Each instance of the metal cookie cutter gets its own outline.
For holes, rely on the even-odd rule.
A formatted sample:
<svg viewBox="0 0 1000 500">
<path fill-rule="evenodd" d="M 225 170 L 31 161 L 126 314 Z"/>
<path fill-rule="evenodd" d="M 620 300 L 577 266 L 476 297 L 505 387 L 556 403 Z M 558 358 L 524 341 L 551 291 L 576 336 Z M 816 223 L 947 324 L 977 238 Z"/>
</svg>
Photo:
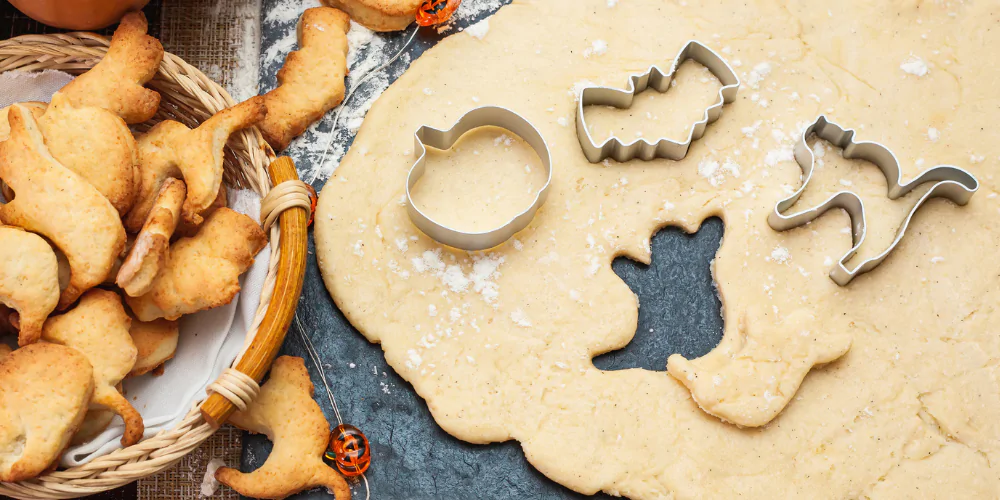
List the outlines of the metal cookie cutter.
<svg viewBox="0 0 1000 500">
<path fill-rule="evenodd" d="M 727 62 L 710 48 L 692 39 L 680 50 L 669 71 L 665 73 L 657 66 L 651 66 L 645 74 L 631 75 L 628 86 L 625 90 L 601 86 L 584 88 L 579 97 L 576 123 L 579 140 L 585 156 L 593 164 L 609 157 L 621 162 L 637 158 L 648 161 L 654 158 L 682 159 L 686 156 L 693 141 L 702 138 L 707 125 L 714 122 L 721 116 L 724 104 L 731 102 L 735 99 L 741 80 Z M 661 93 L 667 91 L 679 66 L 688 59 L 694 60 L 709 69 L 723 85 L 719 92 L 718 101 L 706 109 L 702 119 L 694 123 L 686 140 L 680 143 L 667 138 L 660 138 L 653 144 L 642 138 L 626 144 L 613 135 L 600 145 L 596 144 L 589 131 L 584 118 L 584 107 L 592 105 L 607 105 L 623 109 L 629 108 L 636 96 L 651 87 Z"/>
<path fill-rule="evenodd" d="M 429 237 L 443 244 L 466 250 L 483 250 L 499 245 L 527 226 L 546 199 L 551 182 L 552 174 L 551 157 L 545 140 L 532 124 L 516 113 L 505 108 L 488 106 L 474 109 L 462 116 L 451 129 L 443 131 L 424 125 L 415 132 L 415 153 L 418 157 L 408 173 L 406 191 L 407 211 L 412 222 Z M 546 181 L 529 207 L 499 227 L 481 232 L 470 232 L 454 229 L 436 221 L 421 211 L 414 202 L 411 191 L 419 179 L 424 175 L 426 166 L 426 145 L 441 150 L 450 149 L 467 131 L 484 126 L 496 126 L 507 130 L 519 136 L 533 148 L 538 155 L 547 173 Z"/>
<path fill-rule="evenodd" d="M 841 258 L 830 272 L 830 277 L 839 285 L 844 286 L 857 276 L 872 270 L 884 261 L 902 239 L 913 216 L 927 200 L 937 197 L 947 198 L 958 205 L 965 205 L 979 188 L 978 180 L 965 170 L 951 165 L 941 165 L 930 168 L 905 184 L 900 183 L 900 167 L 897 159 L 891 151 L 880 143 L 854 141 L 855 130 L 845 129 L 821 115 L 804 130 L 794 149 L 794 157 L 802 169 L 803 175 L 802 185 L 794 194 L 778 202 L 768 219 L 769 226 L 778 231 L 784 231 L 801 226 L 817 218 L 831 208 L 843 208 L 851 218 L 853 247 Z M 849 270 L 845 265 L 863 244 L 866 236 L 866 224 L 864 204 L 859 196 L 850 191 L 839 191 L 817 206 L 788 215 L 782 214 L 795 204 L 807 187 L 812 177 L 814 161 L 814 155 L 807 143 L 808 136 L 814 133 L 817 137 L 843 149 L 843 158 L 866 160 L 878 166 L 888 182 L 888 199 L 895 200 L 927 182 L 936 182 L 915 204 L 900 226 L 892 243 L 880 254 L 864 261 L 853 270 Z"/>
</svg>

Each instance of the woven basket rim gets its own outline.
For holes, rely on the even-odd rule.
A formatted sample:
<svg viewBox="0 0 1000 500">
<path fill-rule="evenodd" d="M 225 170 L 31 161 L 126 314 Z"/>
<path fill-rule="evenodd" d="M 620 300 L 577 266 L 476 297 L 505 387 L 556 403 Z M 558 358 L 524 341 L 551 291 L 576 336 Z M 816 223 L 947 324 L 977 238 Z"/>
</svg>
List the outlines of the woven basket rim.
<svg viewBox="0 0 1000 500">
<path fill-rule="evenodd" d="M 94 494 L 122 486 L 170 467 L 201 444 L 217 430 L 204 420 L 198 407 L 200 400 L 174 428 L 162 431 L 132 446 L 120 449 L 80 466 L 50 472 L 35 478 L 15 483 L 0 483 L 0 494 L 18 498 L 64 499 Z M 25 35 L 0 41 L 0 73 L 16 70 L 30 72 L 52 69 L 78 73 L 93 67 L 108 50 L 109 38 L 87 32 L 48 35 Z M 169 118 L 192 126 L 221 110 L 238 104 L 225 89 L 179 57 L 166 51 L 157 74 L 147 86 L 161 92 L 161 107 L 149 125 Z M 233 134 L 226 147 L 226 184 L 232 187 L 252 189 L 264 198 L 273 186 L 267 167 L 276 157 L 255 126 Z M 270 259 L 259 305 L 243 346 L 232 366 L 239 362 L 255 338 L 274 291 L 280 253 L 281 232 L 278 224 L 273 224 L 269 234 Z M 227 370 L 216 382 L 221 384 L 231 370 Z M 254 387 L 251 398 L 257 394 Z"/>
</svg>

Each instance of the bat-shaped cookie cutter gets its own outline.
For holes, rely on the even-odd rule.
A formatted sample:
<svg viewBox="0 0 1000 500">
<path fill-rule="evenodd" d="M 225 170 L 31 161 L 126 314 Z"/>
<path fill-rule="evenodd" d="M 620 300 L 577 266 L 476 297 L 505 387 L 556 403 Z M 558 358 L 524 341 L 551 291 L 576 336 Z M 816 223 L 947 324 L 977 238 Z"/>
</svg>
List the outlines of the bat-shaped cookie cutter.
<svg viewBox="0 0 1000 500">
<path fill-rule="evenodd" d="M 855 130 L 845 129 L 821 115 L 805 129 L 794 148 L 794 157 L 802 169 L 803 177 L 802 185 L 795 193 L 777 203 L 774 210 L 768 217 L 768 223 L 774 230 L 783 231 L 805 225 L 834 207 L 844 209 L 851 218 L 853 246 L 837 263 L 828 275 L 840 286 L 844 286 L 857 276 L 870 271 L 882 263 L 897 246 L 904 236 L 911 219 L 926 201 L 932 198 L 943 197 L 961 206 L 965 206 L 979 187 L 977 179 L 965 170 L 951 165 L 941 165 L 930 168 L 906 183 L 901 183 L 900 163 L 890 149 L 877 142 L 854 142 Z M 862 262 L 853 270 L 847 269 L 846 262 L 852 258 L 864 242 L 866 235 L 865 207 L 860 197 L 851 191 L 839 191 L 817 206 L 787 215 L 782 214 L 794 205 L 808 186 L 814 169 L 814 155 L 806 140 L 813 132 L 818 137 L 842 149 L 844 158 L 865 160 L 875 164 L 883 172 L 888 184 L 887 197 L 892 200 L 898 199 L 924 183 L 935 182 L 933 186 L 919 198 L 898 229 L 894 240 L 883 252 Z"/>
<path fill-rule="evenodd" d="M 680 160 L 686 156 L 693 141 L 702 137 L 708 124 L 715 122 L 721 116 L 724 105 L 734 100 L 740 85 L 740 79 L 730 65 L 712 49 L 695 40 L 689 40 L 676 56 L 669 71 L 665 72 L 654 64 L 645 73 L 630 76 L 628 87 L 624 89 L 599 86 L 585 87 L 579 96 L 576 123 L 578 137 L 585 156 L 593 164 L 609 157 L 621 162 L 637 158 L 648 161 L 657 158 Z M 584 115 L 584 107 L 594 105 L 605 105 L 623 109 L 629 108 L 637 95 L 651 87 L 661 93 L 667 91 L 679 66 L 689 59 L 698 62 L 710 70 L 723 85 L 718 93 L 718 100 L 705 110 L 703 118 L 693 124 L 686 140 L 679 142 L 663 137 L 652 143 L 642 137 L 626 144 L 613 134 L 600 145 L 596 144 L 588 129 Z"/>
<path fill-rule="evenodd" d="M 547 197 L 552 177 L 551 155 L 544 138 L 530 122 L 513 111 L 500 107 L 487 106 L 474 109 L 462 116 L 450 129 L 442 131 L 425 125 L 420 127 L 414 134 L 417 159 L 411 168 L 407 177 L 406 194 L 407 212 L 413 223 L 430 238 L 446 245 L 466 250 L 483 250 L 499 245 L 527 226 Z M 499 227 L 480 232 L 470 232 L 458 230 L 439 223 L 419 209 L 414 202 L 411 190 L 426 171 L 426 146 L 441 150 L 448 150 L 467 132 L 483 126 L 496 126 L 514 133 L 530 145 L 538 155 L 546 172 L 547 178 L 530 206 Z"/>
</svg>

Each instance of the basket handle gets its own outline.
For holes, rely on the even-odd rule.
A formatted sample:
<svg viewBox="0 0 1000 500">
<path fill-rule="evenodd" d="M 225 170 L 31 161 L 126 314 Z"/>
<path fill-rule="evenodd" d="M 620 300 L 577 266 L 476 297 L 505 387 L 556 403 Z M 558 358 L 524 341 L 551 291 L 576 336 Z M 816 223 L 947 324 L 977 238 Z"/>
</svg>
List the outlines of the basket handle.
<svg viewBox="0 0 1000 500">
<path fill-rule="evenodd" d="M 299 207 L 287 209 L 280 214 L 278 221 L 281 233 L 279 248 L 280 253 L 274 291 L 271 300 L 256 336 L 234 368 L 259 383 L 269 369 L 279 350 L 294 316 L 301 293 L 306 269 L 307 245 L 307 211 Z M 221 426 L 236 408 L 230 400 L 217 392 L 212 392 L 200 407 L 203 419 L 215 428 Z M 287 157 L 279 157 L 267 167 L 274 186 L 289 180 L 298 180 L 297 172 L 293 161 Z"/>
</svg>

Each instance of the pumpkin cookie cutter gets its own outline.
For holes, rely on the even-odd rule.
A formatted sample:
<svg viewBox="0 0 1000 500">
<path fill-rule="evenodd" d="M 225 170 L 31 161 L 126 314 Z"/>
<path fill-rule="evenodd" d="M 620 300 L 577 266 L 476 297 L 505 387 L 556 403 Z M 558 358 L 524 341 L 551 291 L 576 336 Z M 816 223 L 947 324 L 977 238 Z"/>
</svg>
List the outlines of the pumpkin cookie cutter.
<svg viewBox="0 0 1000 500">
<path fill-rule="evenodd" d="M 741 81 L 729 63 L 707 46 L 695 40 L 689 40 L 675 58 L 669 71 L 665 72 L 654 64 L 643 74 L 631 75 L 626 90 L 601 86 L 584 87 L 579 96 L 576 122 L 578 138 L 585 156 L 593 164 L 610 157 L 621 163 L 636 158 L 648 161 L 657 158 L 680 160 L 686 156 L 693 141 L 700 139 L 704 134 L 707 125 L 717 121 L 722 113 L 724 105 L 735 100 Z M 704 111 L 703 118 L 693 124 L 686 140 L 678 142 L 662 136 L 652 143 L 641 137 L 627 144 L 613 134 L 600 145 L 596 144 L 587 126 L 584 115 L 584 107 L 594 105 L 603 105 L 626 109 L 631 106 L 635 97 L 649 88 L 662 93 L 668 90 L 679 66 L 687 60 L 693 60 L 705 66 L 723 84 L 718 93 L 718 100 Z"/>
<path fill-rule="evenodd" d="M 777 203 L 774 210 L 768 217 L 768 223 L 774 230 L 784 231 L 805 225 L 834 207 L 844 209 L 851 218 L 853 247 L 843 255 L 828 275 L 839 285 L 845 286 L 858 275 L 871 271 L 883 262 L 902 240 L 912 218 L 925 202 L 933 198 L 945 198 L 960 206 L 965 206 L 979 187 L 978 180 L 970 173 L 958 167 L 950 165 L 939 165 L 926 170 L 906 183 L 901 183 L 900 163 L 891 150 L 878 142 L 854 142 L 855 130 L 845 129 L 821 115 L 812 124 L 805 128 L 794 148 L 794 158 L 802 169 L 803 179 L 801 187 L 793 194 Z M 883 252 L 862 262 L 853 270 L 847 269 L 846 262 L 852 258 L 863 244 L 866 236 L 866 219 L 864 203 L 858 195 L 851 191 L 837 192 L 815 207 L 787 215 L 782 214 L 794 205 L 808 186 L 813 174 L 815 157 L 807 142 L 808 137 L 812 134 L 842 149 L 844 158 L 865 160 L 879 167 L 887 181 L 888 187 L 887 197 L 891 200 L 895 200 L 928 182 L 936 183 L 918 199 L 897 230 L 895 238 Z"/>
<path fill-rule="evenodd" d="M 513 111 L 501 107 L 487 106 L 474 109 L 466 113 L 449 130 L 439 130 L 426 125 L 420 127 L 414 134 L 415 144 L 414 151 L 417 157 L 407 176 L 406 193 L 407 212 L 411 220 L 423 233 L 442 244 L 466 250 L 481 250 L 491 248 L 501 244 L 528 225 L 547 197 L 552 177 L 551 155 L 544 138 L 530 122 Z M 458 230 L 437 222 L 417 207 L 412 196 L 412 189 L 426 171 L 426 146 L 441 150 L 450 149 L 466 132 L 485 126 L 494 126 L 510 131 L 528 143 L 538 155 L 548 176 L 530 206 L 499 227 L 480 232 L 473 232 Z"/>
</svg>

